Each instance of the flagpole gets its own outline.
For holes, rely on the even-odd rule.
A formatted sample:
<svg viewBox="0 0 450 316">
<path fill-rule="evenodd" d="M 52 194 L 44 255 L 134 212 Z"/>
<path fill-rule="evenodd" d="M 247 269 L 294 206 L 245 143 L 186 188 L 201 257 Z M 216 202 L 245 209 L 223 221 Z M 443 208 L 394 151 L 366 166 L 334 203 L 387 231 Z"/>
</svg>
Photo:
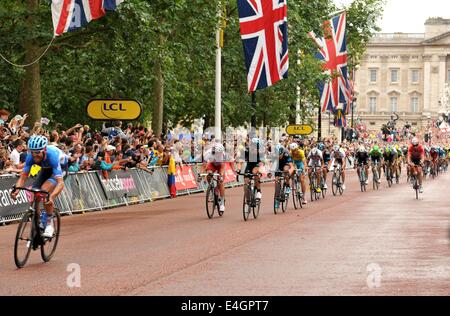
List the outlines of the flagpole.
<svg viewBox="0 0 450 316">
<path fill-rule="evenodd" d="M 252 94 L 252 100 L 251 105 L 253 112 L 251 118 L 251 127 L 255 127 L 256 129 L 256 91 L 253 91 Z"/>
<path fill-rule="evenodd" d="M 221 134 L 221 111 L 222 113 L 221 106 L 221 49 L 222 45 L 221 41 L 222 25 L 222 4 L 219 0 L 219 5 L 218 12 L 219 22 L 218 27 L 216 33 L 216 66 L 215 89 L 215 135 L 216 139 L 220 140 L 222 139 Z"/>
<path fill-rule="evenodd" d="M 342 13 L 347 11 L 347 9 L 342 9 L 331 13 L 326 16 L 326 18 L 330 18 L 336 16 L 340 14 L 342 14 Z"/>
</svg>

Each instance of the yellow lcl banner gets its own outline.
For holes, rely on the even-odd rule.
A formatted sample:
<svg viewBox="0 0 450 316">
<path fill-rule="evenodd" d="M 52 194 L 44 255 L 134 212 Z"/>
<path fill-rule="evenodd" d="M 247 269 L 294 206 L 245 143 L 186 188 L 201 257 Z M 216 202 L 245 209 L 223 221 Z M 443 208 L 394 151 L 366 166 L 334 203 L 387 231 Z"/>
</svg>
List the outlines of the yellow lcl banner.
<svg viewBox="0 0 450 316">
<path fill-rule="evenodd" d="M 310 125 L 289 125 L 286 129 L 287 134 L 292 135 L 309 135 L 313 133 L 313 127 Z"/>
<path fill-rule="evenodd" d="M 87 106 L 87 113 L 90 118 L 96 120 L 134 120 L 140 117 L 142 110 L 141 106 L 139 102 L 134 100 L 114 100 L 108 99 L 102 100 L 96 99 L 89 102 Z"/>
</svg>

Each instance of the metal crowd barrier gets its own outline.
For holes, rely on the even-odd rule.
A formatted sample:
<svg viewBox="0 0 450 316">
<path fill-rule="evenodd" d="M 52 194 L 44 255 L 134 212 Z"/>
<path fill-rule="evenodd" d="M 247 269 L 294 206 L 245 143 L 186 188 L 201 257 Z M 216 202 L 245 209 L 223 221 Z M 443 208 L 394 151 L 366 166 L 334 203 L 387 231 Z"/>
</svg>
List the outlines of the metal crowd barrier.
<svg viewBox="0 0 450 316">
<path fill-rule="evenodd" d="M 55 202 L 55 206 L 64 214 L 70 215 L 92 211 L 101 211 L 109 208 L 132 204 L 147 202 L 170 197 L 170 192 L 167 184 L 168 177 L 167 166 L 155 167 L 145 170 L 135 168 L 124 171 L 114 171 L 109 174 L 111 182 L 105 181 L 100 171 L 95 171 L 72 173 L 65 179 L 65 187 Z M 20 219 L 29 206 L 29 202 L 25 198 L 18 202 L 10 200 L 9 195 L 12 187 L 17 180 L 17 176 L 13 175 L 0 176 L 0 224 L 16 221 Z M 178 196 L 206 192 L 207 184 L 201 180 L 196 188 L 176 191 Z M 225 184 L 226 188 L 230 188 L 243 185 L 243 177 L 239 177 L 239 181 L 230 182 Z M 201 169 L 201 164 L 192 164 L 191 167 L 197 179 Z M 124 183 L 129 186 L 130 191 L 120 190 Z M 26 185 L 31 185 L 34 179 L 28 179 Z M 264 183 L 271 179 L 262 179 Z M 122 182 L 121 177 L 127 180 Z"/>
</svg>

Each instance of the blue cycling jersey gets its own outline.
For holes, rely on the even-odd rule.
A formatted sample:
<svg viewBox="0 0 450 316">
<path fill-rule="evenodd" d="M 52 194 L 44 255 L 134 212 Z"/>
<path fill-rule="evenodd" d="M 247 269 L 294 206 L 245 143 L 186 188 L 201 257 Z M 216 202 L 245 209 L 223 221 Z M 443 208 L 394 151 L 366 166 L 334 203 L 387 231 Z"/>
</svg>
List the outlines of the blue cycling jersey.
<svg viewBox="0 0 450 316">
<path fill-rule="evenodd" d="M 35 162 L 31 153 L 27 153 L 25 164 L 23 172 L 28 175 L 32 166 L 35 164 L 40 166 L 43 169 L 52 169 L 54 178 L 63 177 L 63 168 L 67 167 L 68 161 L 67 155 L 58 148 L 54 146 L 47 146 L 47 147 L 44 159 L 39 163 Z"/>
</svg>

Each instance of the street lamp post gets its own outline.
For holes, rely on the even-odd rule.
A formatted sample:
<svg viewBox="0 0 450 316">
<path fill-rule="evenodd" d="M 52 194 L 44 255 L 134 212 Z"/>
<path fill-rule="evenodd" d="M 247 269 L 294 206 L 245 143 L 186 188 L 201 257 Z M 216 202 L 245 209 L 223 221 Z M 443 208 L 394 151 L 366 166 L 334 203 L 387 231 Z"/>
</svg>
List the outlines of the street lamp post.
<svg viewBox="0 0 450 316">
<path fill-rule="evenodd" d="M 354 126 L 354 110 L 356 106 L 356 104 L 357 98 L 354 98 L 351 105 L 352 114 L 351 121 L 351 127 L 353 130 Z"/>
</svg>

